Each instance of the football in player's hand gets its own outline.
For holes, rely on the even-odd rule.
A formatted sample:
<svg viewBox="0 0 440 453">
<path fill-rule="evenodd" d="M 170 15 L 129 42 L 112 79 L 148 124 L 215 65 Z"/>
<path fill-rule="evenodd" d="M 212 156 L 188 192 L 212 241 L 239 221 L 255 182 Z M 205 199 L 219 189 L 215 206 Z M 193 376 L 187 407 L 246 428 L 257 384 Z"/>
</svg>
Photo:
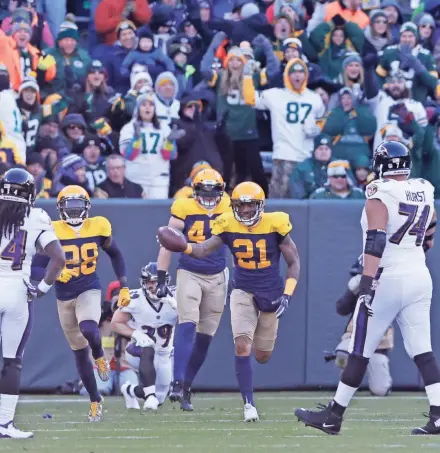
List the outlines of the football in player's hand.
<svg viewBox="0 0 440 453">
<path fill-rule="evenodd" d="M 182 232 L 178 230 L 168 226 L 163 226 L 158 229 L 157 236 L 160 244 L 165 248 L 173 252 L 184 252 L 187 246 L 187 242 Z"/>
</svg>

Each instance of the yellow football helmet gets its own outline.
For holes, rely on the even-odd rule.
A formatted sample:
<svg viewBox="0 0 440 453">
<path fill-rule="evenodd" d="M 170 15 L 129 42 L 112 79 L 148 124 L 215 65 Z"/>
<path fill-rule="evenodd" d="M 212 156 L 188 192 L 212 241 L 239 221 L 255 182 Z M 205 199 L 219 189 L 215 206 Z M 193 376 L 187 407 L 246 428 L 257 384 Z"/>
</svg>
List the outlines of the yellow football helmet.
<svg viewBox="0 0 440 453">
<path fill-rule="evenodd" d="M 91 207 L 91 203 L 89 195 L 85 189 L 77 185 L 69 185 L 62 189 L 58 195 L 57 200 L 57 208 L 60 214 L 60 218 L 65 222 L 71 226 L 80 226 L 87 219 L 89 211 Z"/>
<path fill-rule="evenodd" d="M 212 169 L 205 169 L 198 172 L 194 177 L 192 181 L 192 185 L 194 197 L 199 204 L 204 208 L 208 210 L 213 210 L 220 202 L 224 192 L 225 184 L 222 177 L 219 172 L 211 168 Z"/>
<path fill-rule="evenodd" d="M 231 206 L 236 220 L 246 226 L 254 226 L 260 221 L 264 211 L 265 195 L 263 189 L 257 184 L 253 182 L 244 182 L 237 185 L 234 190 L 231 197 Z"/>
</svg>

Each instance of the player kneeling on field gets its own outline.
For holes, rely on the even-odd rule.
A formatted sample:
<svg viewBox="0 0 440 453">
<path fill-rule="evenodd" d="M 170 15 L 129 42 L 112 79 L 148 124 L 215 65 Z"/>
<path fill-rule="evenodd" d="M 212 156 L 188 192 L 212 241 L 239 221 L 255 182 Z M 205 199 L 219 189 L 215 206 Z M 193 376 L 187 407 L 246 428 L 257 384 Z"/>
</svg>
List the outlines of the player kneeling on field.
<svg viewBox="0 0 440 453">
<path fill-rule="evenodd" d="M 131 342 L 127 348 L 126 353 L 127 361 L 134 369 L 139 371 L 139 377 L 140 385 L 133 385 L 129 382 L 125 382 L 121 387 L 127 409 L 140 409 L 137 398 L 144 400 L 144 410 L 157 410 L 158 406 L 163 403 L 168 394 L 172 378 L 172 358 L 174 328 L 177 321 L 176 302 L 173 296 L 168 296 L 160 299 L 156 296 L 158 276 L 157 271 L 157 263 L 151 262 L 141 269 L 140 283 L 142 288 L 130 291 L 131 301 L 129 306 L 119 308 L 114 314 L 112 320 L 113 330 L 120 335 L 131 338 Z M 166 280 L 169 282 L 169 275 Z"/>
<path fill-rule="evenodd" d="M 187 242 L 181 234 L 178 245 L 166 232 L 173 234 L 171 229 L 159 229 L 158 237 L 163 247 L 179 251 L 201 260 L 227 244 L 234 258 L 234 277 L 235 285 L 230 298 L 231 320 L 235 346 L 235 370 L 244 405 L 244 421 L 257 421 L 259 417 L 253 398 L 253 375 L 251 361 L 252 349 L 258 362 L 265 363 L 269 361 L 276 341 L 278 326 L 278 319 L 287 309 L 299 277 L 299 258 L 296 247 L 290 236 L 292 227 L 288 214 L 281 212 L 264 213 L 265 196 L 262 187 L 252 182 L 244 182 L 236 186 L 231 197 L 232 212 L 223 214 L 216 218 L 213 224 L 210 238 L 197 244 Z M 280 274 L 279 264 L 281 253 L 288 264 L 285 283 Z"/>
<path fill-rule="evenodd" d="M 345 368 L 349 354 L 349 346 L 353 333 L 353 316 L 356 306 L 359 289 L 360 281 L 363 269 L 363 255 L 361 255 L 350 270 L 351 278 L 348 283 L 347 291 L 340 297 L 336 303 L 337 311 L 341 316 L 351 315 L 351 319 L 341 340 L 336 349 L 335 357 L 337 366 L 343 369 Z M 367 374 L 368 386 L 372 394 L 376 396 L 386 396 L 391 389 L 392 381 L 390 371 L 388 353 L 392 350 L 394 342 L 394 331 L 391 325 L 385 333 L 373 355 L 370 358 L 367 369 Z"/>
</svg>

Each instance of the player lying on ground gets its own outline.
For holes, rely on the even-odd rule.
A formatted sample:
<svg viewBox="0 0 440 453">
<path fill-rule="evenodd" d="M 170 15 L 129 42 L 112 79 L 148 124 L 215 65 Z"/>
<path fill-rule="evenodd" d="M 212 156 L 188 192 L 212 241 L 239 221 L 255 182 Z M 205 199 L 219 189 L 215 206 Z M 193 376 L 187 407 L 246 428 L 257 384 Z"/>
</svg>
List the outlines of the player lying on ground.
<svg viewBox="0 0 440 453">
<path fill-rule="evenodd" d="M 346 366 L 349 353 L 348 353 L 350 342 L 354 330 L 353 316 L 356 306 L 360 282 L 363 270 L 363 255 L 360 255 L 350 270 L 351 277 L 348 283 L 348 287 L 345 293 L 340 297 L 336 303 L 337 312 L 343 316 L 351 316 L 341 340 L 336 348 L 335 357 L 335 364 L 343 370 Z M 368 384 L 368 386 L 373 395 L 380 396 L 386 396 L 391 389 L 392 381 L 390 370 L 388 353 L 392 350 L 394 342 L 394 331 L 391 325 L 386 331 L 373 355 L 370 358 L 366 372 Z"/>
<path fill-rule="evenodd" d="M 169 391 L 172 378 L 172 359 L 174 328 L 177 322 L 176 302 L 171 292 L 164 298 L 157 298 L 158 276 L 157 263 L 151 262 L 141 270 L 140 282 L 141 288 L 130 292 L 131 302 L 128 306 L 119 308 L 114 314 L 112 320 L 112 327 L 115 332 L 125 337 L 131 338 L 131 342 L 127 348 L 126 353 L 127 362 L 135 369 L 139 371 L 139 385 L 134 385 L 130 382 L 126 382 L 120 387 L 128 409 L 139 409 L 139 404 L 137 398 L 144 400 L 144 410 L 156 411 L 159 405 L 165 401 Z M 165 283 L 169 284 L 170 279 L 167 274 Z"/>
<path fill-rule="evenodd" d="M 257 362 L 266 363 L 270 358 L 276 341 L 278 326 L 278 319 L 287 309 L 299 277 L 300 262 L 296 247 L 289 234 L 292 228 L 288 214 L 280 212 L 264 213 L 265 196 L 262 188 L 253 182 L 244 182 L 235 187 L 231 199 L 232 213 L 225 213 L 216 219 L 213 226 L 211 238 L 199 244 L 187 243 L 180 237 L 182 249 L 191 256 L 202 260 L 226 244 L 234 257 L 234 275 L 235 285 L 230 297 L 231 319 L 235 348 L 235 366 L 237 379 L 244 403 L 244 421 L 257 421 L 259 417 L 254 403 L 253 388 L 253 375 L 250 356 L 253 348 Z M 288 265 L 285 284 L 280 274 L 279 263 L 281 253 Z M 169 242 L 159 233 L 159 239 L 164 247 L 175 248 L 176 243 Z"/>
<path fill-rule="evenodd" d="M 228 270 L 226 266 L 226 247 L 220 247 L 216 252 L 201 260 L 181 253 L 178 266 L 176 294 L 179 323 L 176 329 L 174 357 L 174 380 L 170 395 L 171 402 L 179 401 L 183 410 L 192 412 L 191 393 L 191 386 L 206 358 L 209 347 L 219 325 L 226 300 L 228 283 Z M 210 238 L 213 222 L 218 216 L 226 212 L 231 212 L 229 197 L 224 192 L 225 185 L 222 177 L 215 169 L 205 169 L 196 174 L 192 183 L 193 198 L 178 199 L 172 204 L 169 226 L 182 231 L 188 242 L 196 244 Z M 162 247 L 159 252 L 158 263 L 159 287 L 157 294 L 160 298 L 169 294 L 165 280 L 171 260 L 171 252 Z"/>
<path fill-rule="evenodd" d="M 23 353 L 32 328 L 33 310 L 33 299 L 47 293 L 65 265 L 65 256 L 53 229 L 50 218 L 44 210 L 33 207 L 35 196 L 35 183 L 33 177 L 24 169 L 11 169 L 5 173 L 0 182 L 0 231 L 1 237 L 0 250 L 0 280 L 1 342 L 3 361 L 3 367 L 0 380 L 0 438 L 8 438 L 21 439 L 33 437 L 33 433 L 20 431 L 14 425 L 15 410 L 18 400 Z M 47 254 L 49 262 L 43 278 L 36 288 L 29 283 L 30 272 L 32 259 L 36 252 L 37 247 Z"/>
<path fill-rule="evenodd" d="M 368 185 L 366 191 L 367 199 L 361 221 L 364 237 L 364 265 L 354 317 L 354 332 L 351 340 L 349 357 L 334 398 L 325 409 L 318 411 L 295 409 L 295 415 L 308 426 L 319 429 L 329 434 L 338 434 L 341 428 L 343 414 L 362 381 L 370 359 L 387 329 L 396 318 L 400 328 L 407 353 L 414 361 L 423 379 L 430 406 L 429 421 L 425 426 L 413 429 L 412 434 L 440 434 L 440 372 L 431 348 L 430 325 L 430 309 L 432 293 L 432 280 L 426 264 L 424 249 L 432 248 L 436 221 L 434 206 L 434 187 L 425 179 L 408 179 L 411 167 L 411 156 L 407 147 L 398 142 L 389 141 L 381 144 L 375 151 L 372 164 L 377 179 Z"/>
<path fill-rule="evenodd" d="M 55 284 L 58 311 L 62 328 L 69 344 L 74 353 L 78 373 L 89 395 L 91 404 L 88 418 L 90 422 L 100 421 L 102 414 L 102 398 L 98 391 L 92 363 L 90 359 L 89 345 L 101 380 L 106 381 L 110 378 L 110 366 L 104 355 L 99 327 L 101 312 L 101 287 L 96 270 L 99 251 L 100 247 L 110 256 L 113 268 L 121 286 L 119 297 L 119 305 L 128 305 L 130 301 L 124 259 L 112 236 L 111 223 L 104 217 L 88 217 L 91 204 L 89 196 L 81 186 L 67 186 L 58 194 L 57 205 L 61 220 L 53 222 L 55 232 L 63 247 L 66 257 L 66 266 Z M 38 279 L 39 271 L 46 266 L 45 256 L 37 255 L 33 263 L 33 278 Z"/>
</svg>

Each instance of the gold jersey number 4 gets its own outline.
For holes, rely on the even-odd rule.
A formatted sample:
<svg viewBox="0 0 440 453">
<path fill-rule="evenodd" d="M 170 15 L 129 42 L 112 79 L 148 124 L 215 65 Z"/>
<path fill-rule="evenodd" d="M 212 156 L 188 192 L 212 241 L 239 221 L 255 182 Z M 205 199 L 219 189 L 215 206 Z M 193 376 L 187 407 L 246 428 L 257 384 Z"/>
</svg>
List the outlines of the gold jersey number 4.
<svg viewBox="0 0 440 453">
<path fill-rule="evenodd" d="M 200 243 L 205 241 L 206 240 L 205 231 L 206 222 L 208 222 L 208 220 L 204 221 L 205 220 L 197 220 L 199 221 L 195 221 L 187 233 L 189 241 L 195 243 Z M 209 229 L 212 229 L 214 224 L 214 220 L 209 220 Z"/>
</svg>

